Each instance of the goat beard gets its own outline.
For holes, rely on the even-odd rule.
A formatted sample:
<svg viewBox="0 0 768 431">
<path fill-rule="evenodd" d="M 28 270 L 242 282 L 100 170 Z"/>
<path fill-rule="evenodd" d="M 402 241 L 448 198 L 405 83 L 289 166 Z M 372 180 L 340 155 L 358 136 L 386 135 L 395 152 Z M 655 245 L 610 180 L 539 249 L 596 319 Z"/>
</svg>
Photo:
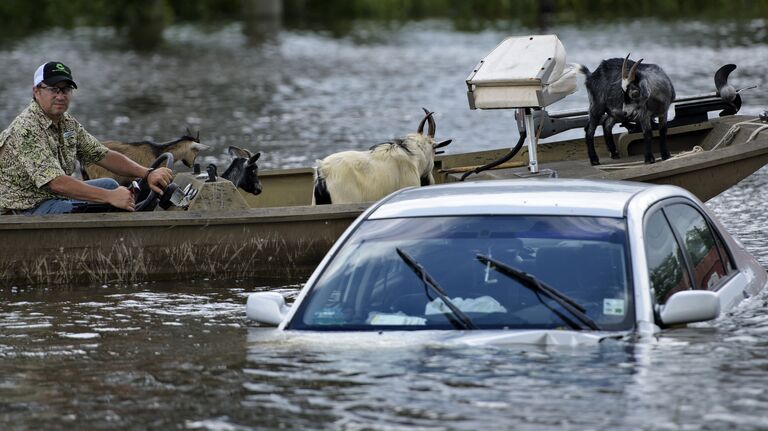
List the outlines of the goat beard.
<svg viewBox="0 0 768 431">
<path fill-rule="evenodd" d="M 636 122 L 643 118 L 647 115 L 646 100 L 641 100 L 630 103 L 624 103 L 622 108 L 626 121 L 631 121 Z"/>
</svg>

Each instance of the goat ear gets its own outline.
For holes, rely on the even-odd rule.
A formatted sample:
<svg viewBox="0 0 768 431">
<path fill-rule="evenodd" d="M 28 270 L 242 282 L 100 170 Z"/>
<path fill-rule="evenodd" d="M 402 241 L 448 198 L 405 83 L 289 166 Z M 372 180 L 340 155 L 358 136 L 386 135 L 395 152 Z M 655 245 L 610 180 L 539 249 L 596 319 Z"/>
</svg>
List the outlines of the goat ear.
<svg viewBox="0 0 768 431">
<path fill-rule="evenodd" d="M 251 153 L 248 150 L 240 148 L 236 146 L 230 146 L 228 150 L 228 154 L 229 153 L 231 157 L 236 158 L 246 158 L 246 159 L 251 157 Z"/>
<path fill-rule="evenodd" d="M 436 144 L 434 147 L 435 149 L 447 146 L 449 144 L 452 142 L 452 139 L 449 139 Z"/>
<path fill-rule="evenodd" d="M 644 100 L 650 97 L 652 90 L 647 80 L 642 80 L 639 84 L 640 92 L 641 92 L 641 96 Z"/>
<path fill-rule="evenodd" d="M 256 154 L 251 157 L 248 161 L 248 164 L 252 164 L 254 163 L 260 158 L 261 154 L 262 153 L 258 152 Z"/>
<path fill-rule="evenodd" d="M 210 147 L 207 145 L 196 142 L 194 142 L 191 147 L 194 150 L 201 151 L 208 150 Z"/>
</svg>

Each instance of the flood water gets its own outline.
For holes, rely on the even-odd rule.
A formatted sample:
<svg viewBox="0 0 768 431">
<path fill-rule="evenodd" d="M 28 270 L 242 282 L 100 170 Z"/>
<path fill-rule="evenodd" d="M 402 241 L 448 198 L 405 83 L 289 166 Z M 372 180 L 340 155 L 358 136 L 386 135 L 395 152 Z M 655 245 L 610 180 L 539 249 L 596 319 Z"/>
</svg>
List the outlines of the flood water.
<svg viewBox="0 0 768 431">
<path fill-rule="evenodd" d="M 459 348 L 432 343 L 380 344 L 373 333 L 369 344 L 319 344 L 263 340 L 264 331 L 244 319 L 247 293 L 271 288 L 294 296 L 300 285 L 265 285 L 254 280 L 183 280 L 123 286 L 0 287 L 0 429 L 192 429 L 215 430 L 279 429 L 503 429 L 675 430 L 768 429 L 768 291 L 745 303 L 730 315 L 689 329 L 668 331 L 657 340 L 574 349 L 547 349 L 525 346 Z M 469 111 L 463 82 L 475 64 L 507 35 L 534 34 L 538 31 L 503 23 L 475 33 L 455 31 L 448 21 L 437 20 L 393 25 L 359 23 L 342 38 L 318 31 L 284 29 L 267 40 L 249 40 L 239 23 L 214 26 L 179 25 L 166 29 L 166 43 L 156 51 L 140 54 L 124 48 L 109 28 L 54 29 L 0 46 L 5 79 L 0 82 L 0 124 L 7 124 L 28 103 L 33 71 L 43 61 L 56 58 L 71 66 L 79 86 L 71 111 L 97 138 L 168 141 L 188 127 L 201 132 L 202 141 L 215 147 L 203 159 L 224 164 L 228 145 L 241 145 L 262 151 L 263 167 L 309 166 L 314 159 L 341 149 L 364 148 L 415 129 L 422 105 L 437 112 L 438 137 L 454 138 L 449 153 L 505 146 L 516 133 L 511 111 Z M 711 92 L 713 71 L 726 62 L 739 64 L 731 78 L 738 87 L 766 83 L 768 20 L 756 19 L 740 22 L 655 21 L 551 28 L 565 44 L 569 59 L 594 68 L 600 59 L 629 53 L 665 67 L 681 95 Z M 768 168 L 763 169 L 707 204 L 763 264 L 768 266 Z M 760 88 L 744 94 L 744 113 L 756 114 L 768 108 L 768 93 Z M 586 107 L 583 90 L 552 107 L 552 111 Z"/>
<path fill-rule="evenodd" d="M 254 40 L 245 36 L 242 23 L 213 26 L 180 25 L 166 29 L 165 44 L 153 52 L 139 53 L 127 49 L 111 28 L 54 29 L 0 46 L 0 64 L 4 65 L 5 78 L 0 83 L 0 125 L 7 125 L 30 101 L 32 74 L 39 64 L 55 58 L 69 65 L 79 86 L 69 111 L 96 137 L 103 140 L 137 141 L 147 139 L 159 142 L 179 137 L 187 128 L 200 133 L 201 141 L 215 148 L 201 154 L 202 167 L 210 162 L 227 163 L 226 148 L 235 145 L 261 151 L 260 168 L 310 167 L 316 159 L 342 149 L 363 149 L 416 130 L 424 107 L 436 112 L 438 139 L 453 138 L 448 153 L 512 146 L 518 137 L 512 110 L 471 111 L 468 106 L 465 81 L 477 62 L 509 35 L 539 34 L 540 30 L 523 28 L 506 22 L 476 33 L 456 31 L 449 21 L 431 20 L 395 25 L 361 22 L 339 39 L 323 32 L 286 29 L 269 38 Z M 692 21 L 662 22 L 649 19 L 630 22 L 555 27 L 546 31 L 557 34 L 567 50 L 567 61 L 581 63 L 593 70 L 602 59 L 627 55 L 662 65 L 673 81 L 679 96 L 714 92 L 714 72 L 725 63 L 738 64 L 730 79 L 737 88 L 763 85 L 744 94 L 743 113 L 756 114 L 768 108 L 766 61 L 768 57 L 768 19 L 711 23 Z M 588 100 L 584 89 L 548 108 L 550 112 L 585 108 Z M 569 136 L 584 135 L 576 131 Z"/>
</svg>

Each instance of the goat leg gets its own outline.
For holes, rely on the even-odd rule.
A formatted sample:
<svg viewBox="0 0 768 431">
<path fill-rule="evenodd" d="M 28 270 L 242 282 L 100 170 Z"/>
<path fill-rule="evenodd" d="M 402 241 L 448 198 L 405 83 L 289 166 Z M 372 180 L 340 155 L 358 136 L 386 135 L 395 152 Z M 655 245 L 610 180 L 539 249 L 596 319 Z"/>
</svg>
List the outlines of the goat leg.
<svg viewBox="0 0 768 431">
<path fill-rule="evenodd" d="M 667 119 L 666 114 L 658 116 L 659 122 L 659 128 L 660 150 L 662 160 L 668 160 L 671 156 L 667 144 Z"/>
<path fill-rule="evenodd" d="M 610 153 L 612 159 L 619 159 L 620 156 L 617 150 L 612 132 L 612 130 L 615 124 L 615 119 L 610 116 L 606 116 L 603 125 L 604 137 L 607 148 Z"/>
<path fill-rule="evenodd" d="M 646 164 L 650 164 L 655 163 L 655 157 L 653 153 L 652 144 L 652 140 L 653 136 L 651 120 L 650 115 L 647 118 L 640 122 L 643 133 L 645 148 L 645 153 L 644 160 Z"/>
<path fill-rule="evenodd" d="M 585 138 L 587 147 L 588 155 L 591 165 L 595 166 L 600 164 L 599 159 L 596 153 L 594 145 L 594 135 L 601 116 L 602 115 L 594 115 L 590 112 L 589 122 L 585 128 Z"/>
</svg>

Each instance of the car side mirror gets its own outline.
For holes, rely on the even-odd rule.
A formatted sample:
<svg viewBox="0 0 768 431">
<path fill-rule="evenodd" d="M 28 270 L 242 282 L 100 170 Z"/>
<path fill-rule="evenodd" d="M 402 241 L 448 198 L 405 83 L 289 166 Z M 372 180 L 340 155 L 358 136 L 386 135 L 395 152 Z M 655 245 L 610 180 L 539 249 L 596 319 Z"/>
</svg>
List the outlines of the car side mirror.
<svg viewBox="0 0 768 431">
<path fill-rule="evenodd" d="M 250 295 L 247 300 L 246 310 L 246 314 L 248 318 L 257 322 L 268 325 L 275 326 L 279 325 L 287 315 L 289 309 L 282 294 L 275 292 L 258 292 Z"/>
<path fill-rule="evenodd" d="M 719 316 L 720 310 L 720 302 L 717 294 L 711 291 L 701 290 L 689 290 L 676 293 L 669 297 L 665 304 L 661 306 L 660 315 L 661 323 L 666 326 L 704 321 L 714 319 Z"/>
</svg>

